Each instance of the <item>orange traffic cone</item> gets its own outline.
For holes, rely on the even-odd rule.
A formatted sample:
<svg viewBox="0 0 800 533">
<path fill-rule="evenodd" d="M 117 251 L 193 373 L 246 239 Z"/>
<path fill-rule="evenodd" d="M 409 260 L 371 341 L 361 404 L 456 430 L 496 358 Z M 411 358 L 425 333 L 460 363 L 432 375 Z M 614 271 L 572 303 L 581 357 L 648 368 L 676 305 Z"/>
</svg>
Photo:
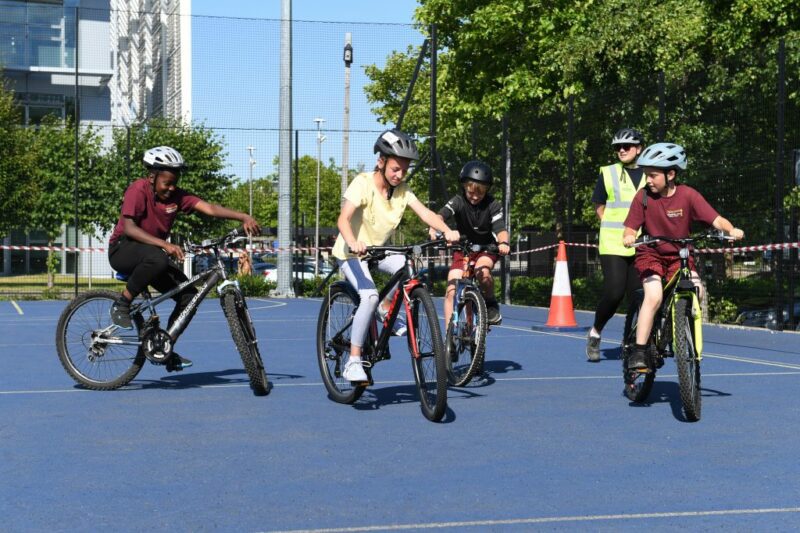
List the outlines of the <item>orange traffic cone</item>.
<svg viewBox="0 0 800 533">
<path fill-rule="evenodd" d="M 566 253 L 566 247 L 563 239 L 559 244 L 556 262 L 556 266 L 549 313 L 548 319 L 545 326 L 552 327 L 577 327 L 577 323 L 575 318 L 571 293 Z"/>
</svg>

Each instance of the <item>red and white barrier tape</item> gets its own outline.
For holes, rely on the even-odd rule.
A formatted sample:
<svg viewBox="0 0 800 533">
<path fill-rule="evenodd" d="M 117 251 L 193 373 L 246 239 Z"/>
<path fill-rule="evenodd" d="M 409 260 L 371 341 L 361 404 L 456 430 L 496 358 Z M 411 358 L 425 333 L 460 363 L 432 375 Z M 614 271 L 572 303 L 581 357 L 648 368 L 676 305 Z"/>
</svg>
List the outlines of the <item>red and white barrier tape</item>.
<svg viewBox="0 0 800 533">
<path fill-rule="evenodd" d="M 771 251 L 795 248 L 800 249 L 800 242 L 780 243 L 739 247 L 711 248 L 704 248 L 696 250 L 701 253 L 717 253 Z M 101 247 L 60 247 L 34 246 L 0 245 L 0 250 L 25 251 L 83 252 L 92 253 L 105 253 L 108 249 Z M 266 248 L 255 248 L 251 250 L 263 253 L 274 253 L 283 251 L 312 253 L 316 249 L 312 247 Z M 539 252 L 559 247 L 558 243 L 531 249 L 509 253 L 512 256 Z M 575 243 L 565 243 L 566 247 L 598 248 L 597 244 Z M 239 253 L 245 249 L 225 249 L 220 251 L 226 253 Z M 331 251 L 330 247 L 320 247 L 319 251 Z"/>
</svg>

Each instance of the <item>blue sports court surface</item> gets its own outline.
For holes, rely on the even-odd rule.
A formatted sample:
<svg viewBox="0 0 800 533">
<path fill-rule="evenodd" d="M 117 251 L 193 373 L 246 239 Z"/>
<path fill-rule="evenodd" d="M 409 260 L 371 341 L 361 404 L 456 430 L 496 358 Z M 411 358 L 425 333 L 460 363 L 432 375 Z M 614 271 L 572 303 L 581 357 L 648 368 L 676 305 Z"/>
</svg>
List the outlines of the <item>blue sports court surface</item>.
<svg viewBox="0 0 800 533">
<path fill-rule="evenodd" d="M 578 312 L 579 332 L 557 332 L 543 327 L 548 309 L 503 306 L 504 323 L 489 332 L 485 378 L 449 393 L 449 409 L 443 423 L 431 423 L 421 415 L 404 339 L 392 339 L 393 358 L 374 367 L 375 383 L 354 406 L 329 401 L 318 371 L 314 337 L 320 300 L 248 300 L 273 391 L 266 397 L 253 396 L 217 300 L 208 299 L 176 347 L 194 366 L 176 375 L 149 364 L 124 391 L 97 392 L 80 389 L 60 366 L 54 344 L 56 321 L 66 302 L 0 302 L 0 529 L 7 531 L 266 531 L 283 530 L 364 531 L 410 530 L 487 531 L 754 530 L 795 531 L 800 523 L 800 462 L 798 458 L 800 367 L 800 335 L 706 325 L 703 366 L 703 417 L 694 424 L 683 419 L 674 362 L 670 359 L 659 372 L 648 404 L 634 406 L 623 395 L 619 344 L 624 317 L 616 316 L 604 330 L 603 358 L 598 364 L 585 361 L 585 335 L 594 315 Z"/>
</svg>

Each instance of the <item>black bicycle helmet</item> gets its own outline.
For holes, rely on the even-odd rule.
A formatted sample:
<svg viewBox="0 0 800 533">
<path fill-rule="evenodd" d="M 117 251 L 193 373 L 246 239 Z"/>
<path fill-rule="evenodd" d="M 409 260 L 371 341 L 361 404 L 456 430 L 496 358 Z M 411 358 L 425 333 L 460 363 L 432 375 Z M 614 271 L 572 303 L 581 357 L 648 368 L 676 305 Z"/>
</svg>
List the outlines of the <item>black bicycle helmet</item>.
<svg viewBox="0 0 800 533">
<path fill-rule="evenodd" d="M 461 170 L 459 180 L 460 182 L 471 181 L 481 183 L 487 186 L 491 186 L 493 182 L 493 177 L 491 168 L 486 164 L 480 161 L 474 160 L 466 163 Z"/>
<path fill-rule="evenodd" d="M 397 129 L 391 129 L 385 131 L 379 136 L 374 145 L 374 153 L 379 153 L 385 156 L 391 156 L 415 160 L 419 160 L 419 153 L 414 140 L 407 134 Z"/>
<path fill-rule="evenodd" d="M 611 142 L 611 145 L 626 144 L 630 144 L 639 145 L 643 144 L 643 135 L 638 131 L 631 128 L 621 128 L 614 136 Z"/>
</svg>

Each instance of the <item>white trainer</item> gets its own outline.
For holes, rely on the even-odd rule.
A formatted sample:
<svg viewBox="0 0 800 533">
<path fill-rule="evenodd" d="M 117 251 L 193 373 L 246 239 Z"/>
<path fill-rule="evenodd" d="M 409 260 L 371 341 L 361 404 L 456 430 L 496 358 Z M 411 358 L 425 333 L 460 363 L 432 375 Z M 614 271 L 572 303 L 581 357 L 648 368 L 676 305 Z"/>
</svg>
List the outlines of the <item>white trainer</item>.
<svg viewBox="0 0 800 533">
<path fill-rule="evenodd" d="M 346 380 L 353 382 L 364 382 L 368 381 L 368 377 L 363 368 L 361 360 L 349 360 L 345 365 L 344 371 L 342 375 Z"/>
</svg>

